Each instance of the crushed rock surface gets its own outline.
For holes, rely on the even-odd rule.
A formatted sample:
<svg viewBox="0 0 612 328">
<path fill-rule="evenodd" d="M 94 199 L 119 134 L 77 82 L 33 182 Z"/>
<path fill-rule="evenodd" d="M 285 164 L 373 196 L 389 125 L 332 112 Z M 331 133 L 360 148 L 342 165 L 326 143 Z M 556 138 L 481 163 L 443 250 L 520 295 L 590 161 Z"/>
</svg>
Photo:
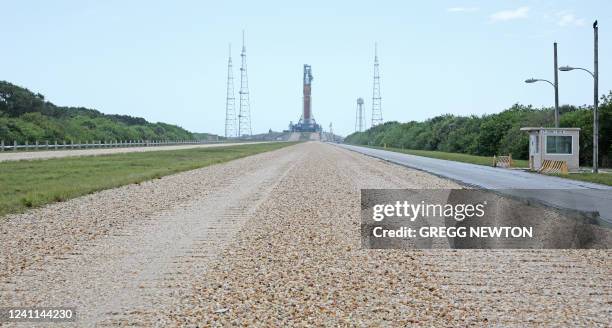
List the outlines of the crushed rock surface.
<svg viewBox="0 0 612 328">
<path fill-rule="evenodd" d="M 311 144 L 304 147 L 308 155 L 303 163 L 295 166 L 277 186 L 240 233 L 236 241 L 179 302 L 164 320 L 171 324 L 181 325 L 226 326 L 232 325 L 249 326 L 442 326 L 493 325 L 522 327 L 526 325 L 590 326 L 608 326 L 611 308 L 611 262 L 609 250 L 428 250 L 419 251 L 360 249 L 359 197 L 361 188 L 460 188 L 457 184 L 418 171 L 407 169 L 334 147 Z"/>
<path fill-rule="evenodd" d="M 612 308 L 611 259 L 609 250 L 372 250 L 360 249 L 360 188 L 462 188 L 454 182 L 314 141 L 144 183 L 109 190 L 13 216 L 0 225 L 0 248 L 12 252 L 0 254 L 0 306 L 18 305 L 77 305 L 77 311 L 91 310 L 76 326 L 302 326 L 608 326 Z"/>
</svg>

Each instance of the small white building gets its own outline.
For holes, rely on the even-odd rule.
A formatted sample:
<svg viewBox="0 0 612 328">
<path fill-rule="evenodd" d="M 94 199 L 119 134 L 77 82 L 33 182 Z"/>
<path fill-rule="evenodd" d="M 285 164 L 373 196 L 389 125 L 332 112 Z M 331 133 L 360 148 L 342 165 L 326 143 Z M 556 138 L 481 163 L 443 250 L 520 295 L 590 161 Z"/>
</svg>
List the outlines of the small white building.
<svg viewBox="0 0 612 328">
<path fill-rule="evenodd" d="M 525 127 L 520 129 L 529 133 L 529 165 L 531 170 L 539 170 L 544 160 L 565 161 L 569 170 L 578 170 L 579 166 L 579 138 L 580 128 L 555 128 L 533 127 Z"/>
</svg>

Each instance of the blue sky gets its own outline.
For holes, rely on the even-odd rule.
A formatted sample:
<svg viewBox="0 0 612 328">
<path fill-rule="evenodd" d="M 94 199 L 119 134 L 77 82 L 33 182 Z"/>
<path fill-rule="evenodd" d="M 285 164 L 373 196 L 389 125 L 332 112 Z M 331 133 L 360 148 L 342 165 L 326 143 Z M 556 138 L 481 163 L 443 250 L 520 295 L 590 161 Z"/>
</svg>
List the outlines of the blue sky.
<svg viewBox="0 0 612 328">
<path fill-rule="evenodd" d="M 600 94 L 612 89 L 611 65 L 612 51 L 612 1 L 518 1 L 299 1 L 3 1 L 1 27 L 3 31 L 0 78 L 42 93 L 55 104 L 91 107 L 106 113 L 127 114 L 180 125 L 192 131 L 224 133 L 227 44 L 233 43 L 236 85 L 238 91 L 241 30 L 246 29 L 252 123 L 254 132 L 285 129 L 289 121 L 297 121 L 301 110 L 301 83 L 303 64 L 311 64 L 313 72 L 313 114 L 326 127 L 333 121 L 335 132 L 349 134 L 354 130 L 355 98 L 364 97 L 368 118 L 371 114 L 373 48 L 376 40 L 379 50 L 383 118 L 387 120 L 422 120 L 444 113 L 463 115 L 499 112 L 515 103 L 553 106 L 553 90 L 547 83 L 528 85 L 522 82 L 529 77 L 553 79 L 552 43 L 559 42 L 559 64 L 593 68 L 592 21 L 598 18 L 600 29 Z M 560 103 L 565 104 L 592 104 L 592 80 L 584 71 L 560 72 Z"/>
</svg>

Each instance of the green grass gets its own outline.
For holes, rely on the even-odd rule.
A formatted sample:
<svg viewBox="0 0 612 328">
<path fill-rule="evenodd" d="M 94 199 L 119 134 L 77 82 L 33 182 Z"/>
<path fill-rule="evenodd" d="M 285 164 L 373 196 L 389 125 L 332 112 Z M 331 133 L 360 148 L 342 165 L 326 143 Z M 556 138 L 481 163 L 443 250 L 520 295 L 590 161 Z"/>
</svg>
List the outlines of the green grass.
<svg viewBox="0 0 612 328">
<path fill-rule="evenodd" d="M 570 179 L 602 184 L 612 186 L 612 173 L 601 173 L 597 174 L 591 173 L 571 173 L 567 175 L 555 175 L 557 176 Z"/>
<path fill-rule="evenodd" d="M 378 147 L 370 147 L 375 148 L 414 155 L 439 159 L 455 161 L 468 163 L 481 165 L 492 166 L 493 162 L 493 158 L 491 157 L 472 155 L 469 154 L 453 153 L 438 151 L 416 150 L 395 148 L 387 147 L 388 148 Z M 513 160 L 513 167 L 520 167 L 527 168 L 529 165 L 527 160 Z"/>
<path fill-rule="evenodd" d="M 296 143 L 265 143 L 258 144 L 165 151 L 144 152 L 82 157 L 71 157 L 41 160 L 0 162 L 0 217 L 9 213 L 18 213 L 30 208 L 53 202 L 61 201 L 102 190 L 162 177 L 171 174 L 203 167 L 289 146 Z"/>
</svg>

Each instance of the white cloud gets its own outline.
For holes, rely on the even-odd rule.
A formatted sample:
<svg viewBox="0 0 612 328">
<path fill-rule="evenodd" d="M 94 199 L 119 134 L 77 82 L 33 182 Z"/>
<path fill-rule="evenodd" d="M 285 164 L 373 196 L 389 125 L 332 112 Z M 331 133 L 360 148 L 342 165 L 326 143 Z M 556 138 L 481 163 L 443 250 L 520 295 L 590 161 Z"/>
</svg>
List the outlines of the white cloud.
<svg viewBox="0 0 612 328">
<path fill-rule="evenodd" d="M 450 7 L 452 8 L 447 8 L 447 11 L 450 12 L 474 12 L 479 10 L 479 8 L 477 7 Z"/>
<path fill-rule="evenodd" d="M 514 10 L 505 10 L 496 12 L 490 15 L 490 21 L 493 22 L 508 21 L 518 19 L 522 19 L 527 18 L 530 8 L 528 7 L 520 7 Z"/>
<path fill-rule="evenodd" d="M 557 24 L 562 27 L 569 26 L 574 26 L 581 27 L 585 25 L 585 20 L 581 18 L 577 18 L 572 12 L 568 11 L 563 11 L 556 13 L 557 23 Z"/>
</svg>

